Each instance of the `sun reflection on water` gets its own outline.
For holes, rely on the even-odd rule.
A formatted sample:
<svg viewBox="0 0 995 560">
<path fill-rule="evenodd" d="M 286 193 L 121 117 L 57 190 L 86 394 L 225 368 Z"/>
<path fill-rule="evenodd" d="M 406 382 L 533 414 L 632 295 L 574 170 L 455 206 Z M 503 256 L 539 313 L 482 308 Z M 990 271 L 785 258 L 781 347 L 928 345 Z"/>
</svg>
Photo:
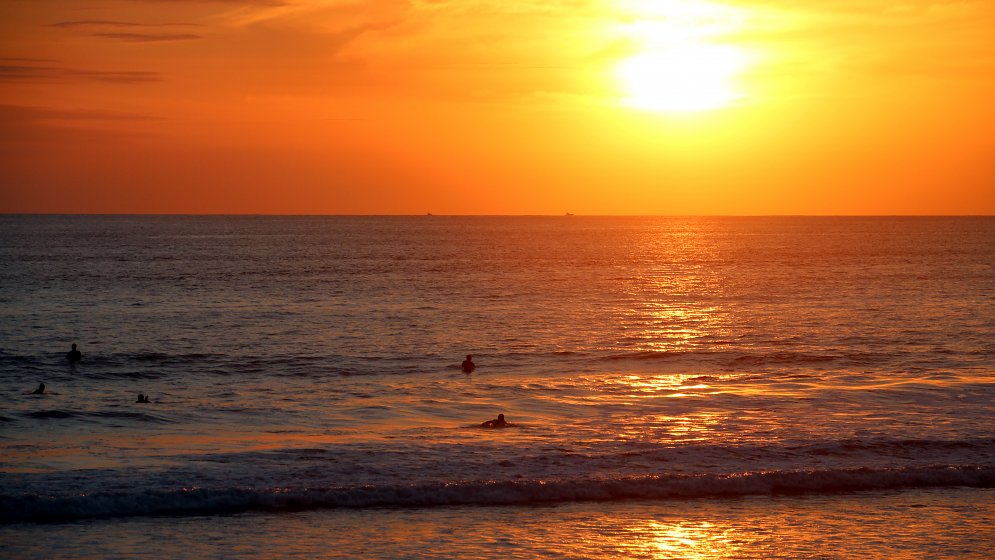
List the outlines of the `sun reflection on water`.
<svg viewBox="0 0 995 560">
<path fill-rule="evenodd" d="M 710 558 L 731 558 L 737 556 L 736 538 L 728 527 L 721 527 L 705 521 L 697 522 L 678 522 L 668 523 L 652 520 L 630 527 L 624 536 L 625 541 L 617 547 L 630 556 L 653 558 L 683 558 L 687 559 Z"/>
<path fill-rule="evenodd" d="M 616 385 L 613 392 L 618 395 L 626 395 L 632 397 L 645 397 L 656 396 L 671 397 L 680 395 L 685 396 L 697 396 L 711 394 L 709 385 L 700 381 L 700 377 L 684 374 L 648 375 L 627 375 L 618 377 L 613 380 L 608 380 L 607 383 Z"/>
<path fill-rule="evenodd" d="M 684 415 L 651 415 L 639 417 L 635 417 L 621 428 L 617 435 L 618 439 L 627 440 L 652 441 L 657 443 L 672 444 L 711 440 L 719 436 L 721 427 L 726 420 L 724 415 L 711 412 L 698 412 Z"/>
<path fill-rule="evenodd" d="M 636 305 L 623 319 L 624 323 L 630 326 L 630 332 L 626 334 L 630 342 L 635 342 L 643 351 L 685 353 L 698 350 L 703 340 L 722 332 L 727 319 L 721 310 L 713 306 L 704 306 L 690 307 L 684 304 L 650 300 L 651 297 L 660 298 L 670 297 L 668 292 L 662 289 L 654 294 L 642 294 L 647 300 Z"/>
</svg>

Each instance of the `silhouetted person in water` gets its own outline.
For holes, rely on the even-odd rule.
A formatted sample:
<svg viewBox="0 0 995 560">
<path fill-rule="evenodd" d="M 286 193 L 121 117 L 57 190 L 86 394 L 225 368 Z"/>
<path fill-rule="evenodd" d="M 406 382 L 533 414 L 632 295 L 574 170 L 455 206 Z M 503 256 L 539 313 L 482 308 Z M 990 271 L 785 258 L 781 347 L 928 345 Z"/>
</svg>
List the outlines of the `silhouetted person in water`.
<svg viewBox="0 0 995 560">
<path fill-rule="evenodd" d="M 44 394 L 45 390 L 45 385 L 44 383 L 40 383 L 37 389 L 35 390 L 31 393 L 29 394 Z"/>
<path fill-rule="evenodd" d="M 149 396 L 139 393 L 138 396 L 136 403 L 150 403 Z"/>
<path fill-rule="evenodd" d="M 80 361 L 82 357 L 81 352 L 77 348 L 77 344 L 73 343 L 72 345 L 72 349 L 66 354 L 66 358 L 70 364 L 74 364 Z"/>
<path fill-rule="evenodd" d="M 489 420 L 482 423 L 481 427 L 495 428 L 500 427 L 504 427 L 508 426 L 508 425 L 503 414 L 499 414 L 497 418 L 493 420 Z"/>
<path fill-rule="evenodd" d="M 476 367 L 472 360 L 472 355 L 466 355 L 466 359 L 462 362 L 461 366 L 463 373 L 470 373 L 474 371 Z"/>
</svg>

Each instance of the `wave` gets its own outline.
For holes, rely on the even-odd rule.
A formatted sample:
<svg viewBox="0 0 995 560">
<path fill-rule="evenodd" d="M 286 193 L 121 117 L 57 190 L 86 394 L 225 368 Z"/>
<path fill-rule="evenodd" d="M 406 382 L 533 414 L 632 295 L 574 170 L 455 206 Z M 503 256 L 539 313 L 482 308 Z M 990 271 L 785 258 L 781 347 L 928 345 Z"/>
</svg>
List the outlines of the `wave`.
<svg viewBox="0 0 995 560">
<path fill-rule="evenodd" d="M 812 366 L 846 366 L 879 364 L 895 357 L 885 354 L 864 353 L 858 352 L 820 353 L 799 351 L 793 352 L 784 351 L 768 352 L 738 352 L 703 350 L 675 351 L 666 350 L 640 350 L 642 351 L 618 352 L 595 357 L 596 360 L 612 362 L 621 361 L 671 361 L 692 359 L 698 362 L 721 367 L 738 369 L 771 366 L 807 365 Z"/>
<path fill-rule="evenodd" d="M 839 356 L 823 354 L 816 354 L 785 352 L 777 352 L 768 354 L 755 354 L 741 355 L 728 360 L 729 365 L 738 366 L 761 366 L 766 365 L 805 364 L 825 362 L 833 362 L 839 360 Z"/>
<path fill-rule="evenodd" d="M 150 362 L 192 362 L 214 358 L 214 355 L 201 353 L 181 354 L 181 355 L 156 352 L 145 352 L 133 354 L 128 356 L 131 360 Z"/>
<path fill-rule="evenodd" d="M 400 485 L 369 485 L 353 487 L 305 488 L 280 487 L 274 488 L 184 488 L 176 490 L 151 490 L 103 492 L 58 497 L 29 494 L 0 496 L 0 523 L 61 521 L 100 517 L 122 517 L 152 515 L 204 515 L 257 510 L 266 511 L 292 511 L 326 508 L 425 507 L 463 505 L 497 506 L 583 501 L 621 501 L 639 499 L 667 500 L 754 495 L 780 495 L 825 494 L 917 488 L 959 486 L 982 488 L 995 488 L 995 466 L 936 465 L 928 467 L 885 469 L 866 468 L 792 471 L 764 471 L 729 474 L 673 475 L 600 479 L 454 482 Z"/>
<path fill-rule="evenodd" d="M 631 352 L 616 353 L 603 356 L 599 359 L 605 361 L 624 361 L 633 360 L 637 361 L 644 360 L 661 360 L 677 358 L 696 353 L 694 352 L 664 351 L 635 351 Z M 701 353 L 706 355 L 708 353 Z"/>
<path fill-rule="evenodd" d="M 91 421 L 88 419 L 107 420 L 134 420 L 143 422 L 158 423 L 172 423 L 173 421 L 158 415 L 148 413 L 119 411 L 76 411 L 55 409 L 53 410 L 42 410 L 23 413 L 21 416 L 25 418 L 44 419 L 76 419 L 84 421 Z M 6 419 L 9 421 L 13 419 Z"/>
<path fill-rule="evenodd" d="M 217 354 L 194 353 L 182 354 L 169 354 L 157 352 L 141 352 L 137 353 L 118 353 L 102 355 L 87 354 L 74 370 L 74 374 L 95 379 L 157 379 L 187 375 L 192 373 L 222 376 L 266 375 L 288 377 L 311 377 L 368 375 L 388 373 L 400 374 L 430 372 L 445 368 L 436 357 L 416 356 L 378 356 L 360 357 L 275 354 L 267 355 Z M 63 365 L 62 356 L 52 359 Z"/>
<path fill-rule="evenodd" d="M 115 379 L 152 380 L 189 375 L 230 376 L 234 377 L 258 375 L 289 377 L 320 378 L 341 376 L 429 374 L 458 368 L 452 360 L 462 356 L 441 356 L 437 354 L 419 354 L 374 356 L 269 354 L 265 355 L 246 355 L 235 353 L 183 353 L 141 352 L 97 354 L 84 353 L 84 360 L 70 371 L 62 353 L 31 356 L 20 356 L 0 353 L 0 372 L 8 371 L 30 376 L 62 374 L 97 379 Z M 718 371 L 755 372 L 789 368 L 813 370 L 867 368 L 881 367 L 901 361 L 903 370 L 925 367 L 930 371 L 951 365 L 947 356 L 936 362 L 936 356 L 904 356 L 894 353 L 861 352 L 853 349 L 814 350 L 719 349 L 715 346 L 678 350 L 626 350 L 622 348 L 537 352 L 495 352 L 481 356 L 480 366 L 490 371 L 503 371 L 527 368 L 567 367 L 579 371 L 590 371 L 605 367 L 618 368 L 620 363 L 627 363 L 633 367 L 669 369 L 708 368 Z"/>
<path fill-rule="evenodd" d="M 59 419 L 74 418 L 78 416 L 78 414 L 71 411 L 57 410 L 44 410 L 40 411 L 35 411 L 24 413 L 22 416 L 30 418 L 43 419 Z"/>
<path fill-rule="evenodd" d="M 87 416 L 96 418 L 109 419 L 113 419 L 136 420 L 144 422 L 157 423 L 171 423 L 174 421 L 153 414 L 133 412 L 113 411 L 97 411 L 87 413 Z"/>
<path fill-rule="evenodd" d="M 874 452 L 883 454 L 908 453 L 947 453 L 962 450 L 989 450 L 995 448 L 995 438 L 968 440 L 949 440 L 903 439 L 894 440 L 882 439 L 865 439 L 852 438 L 829 443 L 819 443 L 788 447 L 789 450 L 803 450 L 812 455 L 843 455 L 855 452 Z"/>
</svg>

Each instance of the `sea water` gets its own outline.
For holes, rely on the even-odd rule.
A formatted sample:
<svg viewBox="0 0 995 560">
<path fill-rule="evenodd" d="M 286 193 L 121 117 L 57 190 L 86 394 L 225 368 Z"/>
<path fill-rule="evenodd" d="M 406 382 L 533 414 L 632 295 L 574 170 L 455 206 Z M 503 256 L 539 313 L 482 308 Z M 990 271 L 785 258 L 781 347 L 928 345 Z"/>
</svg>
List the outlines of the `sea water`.
<svg viewBox="0 0 995 560">
<path fill-rule="evenodd" d="M 0 544 L 20 557 L 165 555 L 169 556 L 498 557 L 984 557 L 993 546 L 995 467 L 995 218 L 352 217 L 1 216 L 0 233 Z M 479 427 L 501 412 L 514 425 L 500 430 Z M 73 366 L 64 359 L 73 342 L 84 358 Z M 465 375 L 458 365 L 470 353 L 478 370 Z M 45 382 L 44 395 L 28 394 Z"/>
</svg>

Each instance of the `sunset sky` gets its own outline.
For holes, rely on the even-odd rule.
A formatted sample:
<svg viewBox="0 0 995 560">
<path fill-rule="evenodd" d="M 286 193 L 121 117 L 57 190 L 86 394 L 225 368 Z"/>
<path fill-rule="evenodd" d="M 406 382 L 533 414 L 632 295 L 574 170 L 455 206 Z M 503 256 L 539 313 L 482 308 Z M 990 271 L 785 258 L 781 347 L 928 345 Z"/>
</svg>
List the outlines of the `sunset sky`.
<svg viewBox="0 0 995 560">
<path fill-rule="evenodd" d="M 1 0 L 0 33 L 0 212 L 359 214 L 995 214 L 995 1 L 770 0 L 711 2 L 692 0 L 371 0 Z"/>
</svg>

